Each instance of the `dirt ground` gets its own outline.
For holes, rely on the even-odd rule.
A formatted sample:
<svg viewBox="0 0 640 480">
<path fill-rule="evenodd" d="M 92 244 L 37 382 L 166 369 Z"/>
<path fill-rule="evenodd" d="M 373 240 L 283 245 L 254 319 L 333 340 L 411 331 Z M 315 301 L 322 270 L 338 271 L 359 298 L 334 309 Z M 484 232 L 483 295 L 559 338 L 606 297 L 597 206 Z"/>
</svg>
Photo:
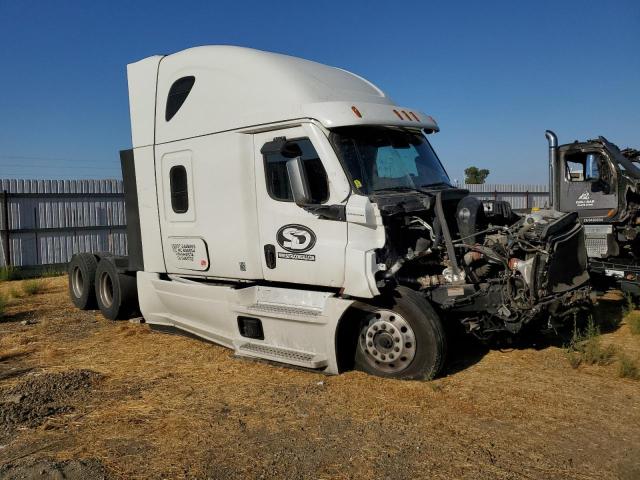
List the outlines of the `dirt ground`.
<svg viewBox="0 0 640 480">
<path fill-rule="evenodd" d="M 0 478 L 213 478 L 273 478 L 358 479 L 363 478 L 640 479 L 640 381 L 618 378 L 616 365 L 571 367 L 562 348 L 544 341 L 509 349 L 487 349 L 469 341 L 455 346 L 446 376 L 431 382 L 405 382 L 380 379 L 352 371 L 335 377 L 235 358 L 229 350 L 195 339 L 153 332 L 145 325 L 106 321 L 97 312 L 76 311 L 66 296 L 66 277 L 49 278 L 44 293 L 12 300 L 0 328 Z M 602 338 L 636 360 L 640 357 L 640 335 L 632 335 L 624 321 Z M 0 283 L 0 292 L 16 291 L 19 282 Z M 616 315 L 614 302 L 605 315 Z"/>
</svg>

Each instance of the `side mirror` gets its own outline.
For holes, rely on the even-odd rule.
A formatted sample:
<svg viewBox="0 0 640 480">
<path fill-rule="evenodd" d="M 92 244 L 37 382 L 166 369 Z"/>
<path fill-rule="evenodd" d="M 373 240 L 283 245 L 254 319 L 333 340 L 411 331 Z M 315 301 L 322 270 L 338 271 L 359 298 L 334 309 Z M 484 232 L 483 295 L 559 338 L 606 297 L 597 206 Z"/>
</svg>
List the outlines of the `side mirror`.
<svg viewBox="0 0 640 480">
<path fill-rule="evenodd" d="M 303 207 L 311 204 L 311 194 L 301 157 L 299 156 L 287 161 L 286 166 L 288 174 L 290 186 L 293 196 L 294 201 L 298 206 Z"/>
</svg>

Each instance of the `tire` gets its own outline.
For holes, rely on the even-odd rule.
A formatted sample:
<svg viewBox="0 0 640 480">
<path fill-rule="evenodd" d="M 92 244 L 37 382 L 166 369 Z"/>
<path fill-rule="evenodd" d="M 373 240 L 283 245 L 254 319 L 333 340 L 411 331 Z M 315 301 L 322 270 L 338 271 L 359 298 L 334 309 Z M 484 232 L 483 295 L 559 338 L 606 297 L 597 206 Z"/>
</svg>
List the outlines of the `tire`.
<svg viewBox="0 0 640 480">
<path fill-rule="evenodd" d="M 82 310 L 89 310 L 96 309 L 97 305 L 95 293 L 95 275 L 98 263 L 95 256 L 89 253 L 74 254 L 68 266 L 68 286 L 70 298 L 75 306 Z"/>
<path fill-rule="evenodd" d="M 95 287 L 97 303 L 100 310 L 104 317 L 110 320 L 120 320 L 132 318 L 137 315 L 139 310 L 138 302 L 136 276 L 118 272 L 114 263 L 107 258 L 103 258 L 99 263 L 95 275 Z"/>
<path fill-rule="evenodd" d="M 409 380 L 418 380 L 433 379 L 442 372 L 446 358 L 447 344 L 443 326 L 436 312 L 427 300 L 409 288 L 399 287 L 368 306 L 364 311 L 356 349 L 355 362 L 356 369 L 378 376 Z"/>
</svg>

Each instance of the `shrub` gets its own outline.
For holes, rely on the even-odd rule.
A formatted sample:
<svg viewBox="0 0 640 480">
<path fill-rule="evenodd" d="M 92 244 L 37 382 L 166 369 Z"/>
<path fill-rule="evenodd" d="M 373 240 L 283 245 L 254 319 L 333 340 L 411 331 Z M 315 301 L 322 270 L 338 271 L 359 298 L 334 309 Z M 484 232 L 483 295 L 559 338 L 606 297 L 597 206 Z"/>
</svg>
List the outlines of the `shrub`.
<svg viewBox="0 0 640 480">
<path fill-rule="evenodd" d="M 608 365 L 612 363 L 616 353 L 615 347 L 612 345 L 602 346 L 598 338 L 596 337 L 585 342 L 582 354 L 583 360 L 587 365 Z"/>
<path fill-rule="evenodd" d="M 618 376 L 622 378 L 627 378 L 635 380 L 640 380 L 640 370 L 636 362 L 626 354 L 622 353 L 618 355 L 619 364 L 618 365 Z"/>
<path fill-rule="evenodd" d="M 40 279 L 30 279 L 32 280 L 27 280 L 23 282 L 22 286 L 23 292 L 27 295 L 33 295 L 41 293 L 45 289 L 45 284 L 44 280 Z"/>
<path fill-rule="evenodd" d="M 615 347 L 612 345 L 602 346 L 600 340 L 600 332 L 598 327 L 594 322 L 590 318 L 587 326 L 583 332 L 576 330 L 572 339 L 566 349 L 566 355 L 569 362 L 574 369 L 583 363 L 590 365 L 608 365 L 612 363 L 616 353 Z"/>
</svg>

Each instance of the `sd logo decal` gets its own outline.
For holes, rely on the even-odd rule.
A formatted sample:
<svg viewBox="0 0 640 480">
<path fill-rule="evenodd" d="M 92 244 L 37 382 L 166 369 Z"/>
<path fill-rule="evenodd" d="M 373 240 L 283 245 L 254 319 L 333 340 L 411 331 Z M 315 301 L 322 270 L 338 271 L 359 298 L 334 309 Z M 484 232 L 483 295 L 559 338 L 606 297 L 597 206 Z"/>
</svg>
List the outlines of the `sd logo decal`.
<svg viewBox="0 0 640 480">
<path fill-rule="evenodd" d="M 316 236 L 312 230 L 305 226 L 297 224 L 288 224 L 279 229 L 276 236 L 277 243 L 286 251 L 294 253 L 304 253 L 309 251 L 315 246 L 316 240 Z"/>
</svg>

